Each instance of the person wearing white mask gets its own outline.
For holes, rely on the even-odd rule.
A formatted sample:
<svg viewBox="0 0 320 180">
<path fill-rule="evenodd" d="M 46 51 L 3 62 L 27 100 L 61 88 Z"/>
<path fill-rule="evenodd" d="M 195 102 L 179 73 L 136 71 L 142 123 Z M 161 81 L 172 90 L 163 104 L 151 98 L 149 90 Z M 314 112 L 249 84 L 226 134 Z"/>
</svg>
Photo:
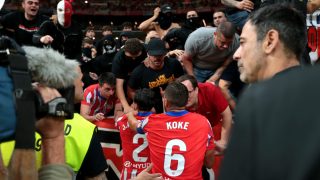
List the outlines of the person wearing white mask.
<svg viewBox="0 0 320 180">
<path fill-rule="evenodd" d="M 46 47 L 50 47 L 62 53 L 69 59 L 81 59 L 81 52 L 82 32 L 79 25 L 75 22 L 72 19 L 73 10 L 72 5 L 69 1 L 65 0 L 61 0 L 57 5 L 57 16 L 52 21 L 48 21 L 43 24 L 40 28 L 33 36 L 33 42 L 38 45 Z"/>
</svg>

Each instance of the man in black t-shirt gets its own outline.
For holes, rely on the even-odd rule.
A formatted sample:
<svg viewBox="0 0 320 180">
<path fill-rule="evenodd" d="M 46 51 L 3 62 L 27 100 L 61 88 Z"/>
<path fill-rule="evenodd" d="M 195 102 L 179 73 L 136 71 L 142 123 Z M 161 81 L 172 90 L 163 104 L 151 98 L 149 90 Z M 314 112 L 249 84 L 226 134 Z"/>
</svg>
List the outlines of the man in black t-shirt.
<svg viewBox="0 0 320 180">
<path fill-rule="evenodd" d="M 119 99 L 124 109 L 124 113 L 126 113 L 132 110 L 133 110 L 127 100 L 125 90 L 127 85 L 126 84 L 133 70 L 144 61 L 147 56 L 145 48 L 143 44 L 136 38 L 132 38 L 127 40 L 123 48 L 115 55 L 112 66 L 112 74 L 113 72 L 116 78 L 116 92 Z"/>
<path fill-rule="evenodd" d="M 162 113 L 163 111 L 162 98 L 161 93 L 161 89 L 164 90 L 169 83 L 173 81 L 180 76 L 184 74 L 183 68 L 178 60 L 176 59 L 169 58 L 165 56 L 167 52 L 164 41 L 158 38 L 154 38 L 149 41 L 147 48 L 148 58 L 148 67 L 144 64 L 140 64 L 132 73 L 128 83 L 129 96 L 134 97 L 134 91 L 138 89 L 144 88 L 148 88 L 152 89 L 155 93 L 155 100 L 156 102 L 155 109 L 157 113 Z"/>
<path fill-rule="evenodd" d="M 41 15 L 38 13 L 39 7 L 39 0 L 23 0 L 22 3 L 21 2 L 24 11 L 22 12 L 13 12 L 6 15 L 2 17 L 1 22 L 4 28 L 4 34 L 16 40 L 17 43 L 21 45 L 33 45 L 32 38 L 33 34 L 38 30 L 41 24 L 45 21 L 49 19 L 48 17 Z"/>
</svg>

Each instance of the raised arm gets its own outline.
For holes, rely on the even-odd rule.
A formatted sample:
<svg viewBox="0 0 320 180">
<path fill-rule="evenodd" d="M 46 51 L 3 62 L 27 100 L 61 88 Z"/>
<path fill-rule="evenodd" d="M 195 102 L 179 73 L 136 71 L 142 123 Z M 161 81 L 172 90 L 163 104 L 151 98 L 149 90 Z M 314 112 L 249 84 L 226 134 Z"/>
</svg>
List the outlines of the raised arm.
<svg viewBox="0 0 320 180">
<path fill-rule="evenodd" d="M 181 58 L 183 60 L 181 60 L 183 64 L 184 68 L 187 73 L 188 74 L 194 76 L 193 67 L 191 54 L 190 56 L 188 53 L 184 52 L 184 53 Z"/>
<path fill-rule="evenodd" d="M 117 96 L 119 99 L 124 109 L 123 112 L 126 113 L 133 110 L 130 106 L 127 101 L 123 87 L 124 83 L 124 79 L 116 78 L 116 92 Z"/>
<path fill-rule="evenodd" d="M 240 1 L 232 0 L 221 0 L 221 3 L 225 5 L 226 6 L 236 8 L 242 10 L 250 11 L 254 9 L 254 3 L 250 0 L 244 0 Z"/>
<path fill-rule="evenodd" d="M 146 32 L 150 30 L 153 30 L 154 28 L 152 23 L 157 19 L 161 10 L 160 7 L 156 7 L 154 10 L 153 16 L 146 20 L 141 23 L 138 27 L 139 30 Z"/>
</svg>

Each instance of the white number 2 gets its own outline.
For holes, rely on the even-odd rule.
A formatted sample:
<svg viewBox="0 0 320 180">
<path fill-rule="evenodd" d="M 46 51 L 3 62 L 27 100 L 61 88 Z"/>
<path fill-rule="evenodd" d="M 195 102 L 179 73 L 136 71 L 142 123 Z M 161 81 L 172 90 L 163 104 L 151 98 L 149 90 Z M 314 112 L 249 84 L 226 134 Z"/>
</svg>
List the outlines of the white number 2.
<svg viewBox="0 0 320 180">
<path fill-rule="evenodd" d="M 185 159 L 183 155 L 179 154 L 172 154 L 172 150 L 173 146 L 178 146 L 180 151 L 186 151 L 186 145 L 182 140 L 178 139 L 173 139 L 168 142 L 166 146 L 164 162 L 164 169 L 167 175 L 175 177 L 181 175 L 184 170 L 185 164 Z M 170 168 L 172 159 L 178 161 L 177 169 L 173 170 Z"/>
<path fill-rule="evenodd" d="M 139 162 L 146 162 L 148 158 L 149 157 L 139 157 L 138 154 L 142 151 L 147 148 L 148 144 L 147 140 L 146 139 L 145 135 L 141 134 L 136 134 L 133 138 L 133 144 L 138 144 L 138 140 L 141 139 L 143 139 L 143 143 L 133 151 L 132 156 L 134 160 L 134 161 Z"/>
</svg>

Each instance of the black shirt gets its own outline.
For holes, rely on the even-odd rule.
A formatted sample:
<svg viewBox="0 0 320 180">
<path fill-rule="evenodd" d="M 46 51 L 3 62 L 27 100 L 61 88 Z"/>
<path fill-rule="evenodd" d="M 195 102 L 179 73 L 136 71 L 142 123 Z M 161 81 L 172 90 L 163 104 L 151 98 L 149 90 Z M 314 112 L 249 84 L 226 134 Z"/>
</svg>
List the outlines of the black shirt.
<svg viewBox="0 0 320 180">
<path fill-rule="evenodd" d="M 171 58 L 166 58 L 164 61 L 164 65 L 162 69 L 160 70 L 154 70 L 145 66 L 144 64 L 139 65 L 134 71 L 133 71 L 128 83 L 128 86 L 133 89 L 138 90 L 136 89 L 147 88 L 152 89 L 155 93 L 156 106 L 155 108 L 158 114 L 159 113 L 163 112 L 162 104 L 162 100 L 160 92 L 160 87 L 161 87 L 163 91 L 169 83 L 173 81 L 177 78 L 184 74 L 183 68 L 178 60 Z"/>
<path fill-rule="evenodd" d="M 49 35 L 54 39 L 51 45 L 50 45 L 53 49 L 57 50 L 61 53 L 62 53 L 69 59 L 75 59 L 80 60 L 81 58 L 81 54 L 82 34 L 82 30 L 80 29 L 80 25 L 79 25 L 73 21 L 72 22 L 71 26 L 66 28 L 63 27 L 58 24 L 56 24 L 51 21 L 45 21 L 41 26 L 38 32 L 36 32 L 33 36 L 33 42 L 38 45 L 43 45 L 40 41 L 41 36 Z"/>
<path fill-rule="evenodd" d="M 320 179 L 320 132 L 319 134 L 320 120 L 319 106 L 320 98 L 320 85 L 317 83 L 320 77 L 320 67 L 313 67 L 311 68 L 292 68 L 288 71 L 279 73 L 271 79 L 253 85 L 245 91 L 240 100 L 236 110 L 236 119 L 226 153 L 223 161 L 219 178 L 221 180 L 316 180 Z"/>
<path fill-rule="evenodd" d="M 126 56 L 125 53 L 124 49 L 120 49 L 115 56 L 112 65 L 112 73 L 114 73 L 116 78 L 128 80 L 130 75 L 134 69 L 135 68 L 143 62 L 147 56 L 146 50 L 144 48 L 141 55 L 135 59 L 134 60 L 129 57 Z"/>
<path fill-rule="evenodd" d="M 32 38 L 33 34 L 37 31 L 38 31 L 42 23 L 49 19 L 47 16 L 39 15 L 36 16 L 34 20 L 28 21 L 30 20 L 25 19 L 24 14 L 23 12 L 12 12 L 2 17 L 1 22 L 5 30 L 5 34 L 11 37 L 16 40 L 17 43 L 21 45 L 33 45 Z M 15 31 L 11 32 L 7 30 L 10 29 Z"/>
</svg>

